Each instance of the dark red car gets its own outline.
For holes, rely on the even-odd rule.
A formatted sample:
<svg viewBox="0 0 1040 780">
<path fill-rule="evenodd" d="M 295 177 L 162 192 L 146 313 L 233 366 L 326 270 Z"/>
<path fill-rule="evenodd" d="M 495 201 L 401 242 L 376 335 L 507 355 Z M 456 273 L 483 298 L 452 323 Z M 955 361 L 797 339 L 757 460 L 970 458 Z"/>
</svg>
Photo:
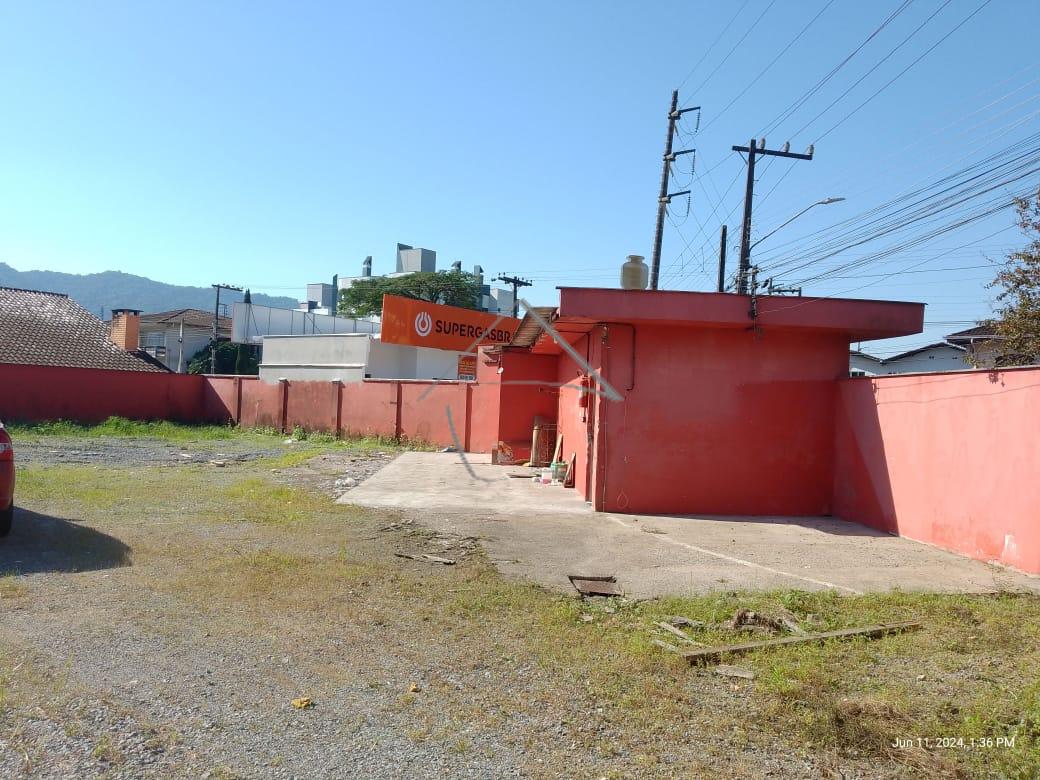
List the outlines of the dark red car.
<svg viewBox="0 0 1040 780">
<path fill-rule="evenodd" d="M 0 424 L 0 536 L 6 536 L 11 530 L 14 508 L 13 501 L 15 477 L 14 456 L 11 438 L 1 422 Z"/>
</svg>

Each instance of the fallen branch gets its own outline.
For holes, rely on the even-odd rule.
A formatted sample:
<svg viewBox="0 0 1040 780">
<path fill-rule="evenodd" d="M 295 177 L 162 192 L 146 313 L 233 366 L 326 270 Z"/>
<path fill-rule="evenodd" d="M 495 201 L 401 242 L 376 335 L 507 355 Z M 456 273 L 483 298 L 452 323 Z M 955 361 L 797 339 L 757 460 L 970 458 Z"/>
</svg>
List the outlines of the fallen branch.
<svg viewBox="0 0 1040 780">
<path fill-rule="evenodd" d="M 918 621 L 903 622 L 844 629 L 814 634 L 778 638 L 740 644 L 709 647 L 701 649 L 685 651 L 683 655 L 692 665 L 706 665 L 718 663 L 724 655 L 741 655 L 761 649 L 792 645 L 812 643 L 821 643 L 829 639 L 842 639 L 860 636 L 873 639 L 892 634 L 919 629 L 921 625 Z"/>
</svg>

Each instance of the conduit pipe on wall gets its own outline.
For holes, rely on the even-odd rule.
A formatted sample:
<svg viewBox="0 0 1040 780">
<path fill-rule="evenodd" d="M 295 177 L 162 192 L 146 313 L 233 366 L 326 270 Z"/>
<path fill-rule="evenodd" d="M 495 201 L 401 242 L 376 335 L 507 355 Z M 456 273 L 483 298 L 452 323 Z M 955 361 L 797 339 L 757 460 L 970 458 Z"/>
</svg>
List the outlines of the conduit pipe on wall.
<svg viewBox="0 0 1040 780">
<path fill-rule="evenodd" d="M 604 328 L 604 334 L 603 341 L 606 345 L 608 336 L 607 326 L 624 326 L 630 328 L 631 332 L 631 353 L 630 382 L 626 390 L 631 391 L 634 387 L 635 383 L 636 351 L 636 329 L 634 324 L 625 322 L 606 322 L 600 323 Z"/>
</svg>

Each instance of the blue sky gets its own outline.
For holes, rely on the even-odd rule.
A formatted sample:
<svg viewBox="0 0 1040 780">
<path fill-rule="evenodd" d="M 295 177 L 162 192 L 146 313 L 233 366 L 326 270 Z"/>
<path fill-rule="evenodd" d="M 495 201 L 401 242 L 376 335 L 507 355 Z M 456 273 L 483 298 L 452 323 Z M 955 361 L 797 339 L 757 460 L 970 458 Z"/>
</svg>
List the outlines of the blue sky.
<svg viewBox="0 0 1040 780">
<path fill-rule="evenodd" d="M 814 161 L 762 163 L 756 192 L 755 237 L 763 236 L 803 207 L 826 196 L 848 200 L 815 209 L 761 244 L 755 259 L 765 267 L 812 250 L 819 231 L 976 161 L 1040 130 L 1039 3 L 1023 0 L 992 0 L 929 54 L 822 139 L 823 134 L 980 7 L 982 0 L 891 0 L 887 2 L 742 0 L 734 3 L 243 3 L 10 3 L 0 6 L 0 259 L 14 266 L 84 273 L 114 269 L 181 284 L 238 283 L 266 293 L 301 295 L 305 283 L 358 272 L 364 255 L 374 255 L 376 274 L 391 270 L 396 241 L 437 249 L 441 268 L 453 261 L 535 278 L 531 302 L 552 303 L 556 285 L 616 286 L 618 269 L 628 253 L 649 255 L 670 89 L 681 85 L 682 104 L 703 106 L 699 132 L 688 141 L 698 148 L 696 176 L 679 161 L 679 183 L 693 187 L 690 215 L 678 199 L 665 234 L 661 286 L 674 289 L 713 288 L 719 227 L 724 217 L 736 237 L 743 193 L 743 163 L 729 148 L 759 134 L 896 10 L 906 6 L 819 91 L 766 135 L 771 148 L 790 140 L 795 151 L 817 141 Z M 806 285 L 806 294 L 921 300 L 929 303 L 927 334 L 877 346 L 877 352 L 924 343 L 989 312 L 988 262 L 1022 241 L 1008 210 L 835 279 Z M 880 244 L 853 249 L 831 263 L 863 256 Z M 818 118 L 822 110 L 874 67 L 857 87 Z M 927 273 L 877 275 L 912 267 Z"/>
</svg>

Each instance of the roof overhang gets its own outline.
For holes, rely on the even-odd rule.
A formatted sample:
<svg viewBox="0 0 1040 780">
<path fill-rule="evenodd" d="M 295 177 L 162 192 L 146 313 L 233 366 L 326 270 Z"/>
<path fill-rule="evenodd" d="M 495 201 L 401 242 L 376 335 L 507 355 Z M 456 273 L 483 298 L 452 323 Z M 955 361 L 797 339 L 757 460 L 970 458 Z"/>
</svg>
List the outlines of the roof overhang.
<svg viewBox="0 0 1040 780">
<path fill-rule="evenodd" d="M 560 288 L 560 303 L 553 325 L 561 334 L 586 332 L 595 323 L 628 323 L 700 328 L 751 328 L 800 330 L 841 335 L 852 341 L 881 339 L 915 334 L 923 331 L 924 303 L 815 297 L 757 296 L 757 319 L 750 318 L 751 297 L 724 293 L 604 289 L 596 288 Z"/>
</svg>

